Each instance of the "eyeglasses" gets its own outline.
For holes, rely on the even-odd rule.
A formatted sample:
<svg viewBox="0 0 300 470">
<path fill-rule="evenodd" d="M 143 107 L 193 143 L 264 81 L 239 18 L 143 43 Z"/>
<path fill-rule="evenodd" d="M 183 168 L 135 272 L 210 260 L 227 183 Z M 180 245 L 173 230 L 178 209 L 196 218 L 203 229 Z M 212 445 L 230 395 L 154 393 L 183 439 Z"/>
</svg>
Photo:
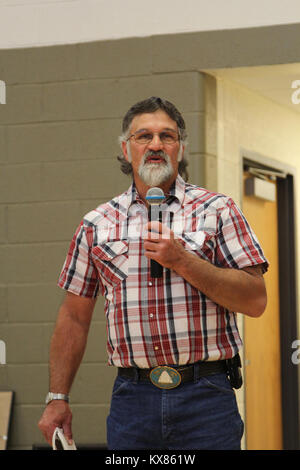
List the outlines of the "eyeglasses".
<svg viewBox="0 0 300 470">
<path fill-rule="evenodd" d="M 162 143 L 165 144 L 171 145 L 176 143 L 180 138 L 179 134 L 175 131 L 169 130 L 167 131 L 163 131 L 159 133 L 154 133 L 147 131 L 139 131 L 129 136 L 126 140 L 127 141 L 133 138 L 136 143 L 142 145 L 149 144 L 153 139 L 155 135 L 158 135 Z"/>
</svg>

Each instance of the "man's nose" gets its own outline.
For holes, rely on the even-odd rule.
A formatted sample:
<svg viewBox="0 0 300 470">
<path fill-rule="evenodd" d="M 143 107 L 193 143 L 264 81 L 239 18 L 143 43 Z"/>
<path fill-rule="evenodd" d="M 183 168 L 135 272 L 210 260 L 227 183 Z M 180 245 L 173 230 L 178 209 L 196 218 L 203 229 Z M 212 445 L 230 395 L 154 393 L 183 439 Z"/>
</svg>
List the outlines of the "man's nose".
<svg viewBox="0 0 300 470">
<path fill-rule="evenodd" d="M 148 144 L 148 148 L 155 151 L 160 150 L 163 148 L 163 144 L 160 138 L 159 134 L 154 134 L 152 141 Z"/>
</svg>

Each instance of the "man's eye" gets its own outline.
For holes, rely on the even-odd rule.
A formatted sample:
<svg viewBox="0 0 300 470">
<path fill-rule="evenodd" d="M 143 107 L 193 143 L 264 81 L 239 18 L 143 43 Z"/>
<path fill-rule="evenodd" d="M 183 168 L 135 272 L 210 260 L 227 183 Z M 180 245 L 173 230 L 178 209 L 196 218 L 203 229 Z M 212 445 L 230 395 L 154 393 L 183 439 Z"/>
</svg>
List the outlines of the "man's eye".
<svg viewBox="0 0 300 470">
<path fill-rule="evenodd" d="M 168 132 L 162 132 L 160 135 L 161 140 L 164 141 L 175 141 L 176 139 L 176 135 L 172 133 Z"/>
<path fill-rule="evenodd" d="M 152 140 L 153 137 L 152 134 L 148 133 L 142 133 L 144 134 L 140 134 L 136 136 L 136 140 L 140 141 L 151 140 Z"/>
</svg>

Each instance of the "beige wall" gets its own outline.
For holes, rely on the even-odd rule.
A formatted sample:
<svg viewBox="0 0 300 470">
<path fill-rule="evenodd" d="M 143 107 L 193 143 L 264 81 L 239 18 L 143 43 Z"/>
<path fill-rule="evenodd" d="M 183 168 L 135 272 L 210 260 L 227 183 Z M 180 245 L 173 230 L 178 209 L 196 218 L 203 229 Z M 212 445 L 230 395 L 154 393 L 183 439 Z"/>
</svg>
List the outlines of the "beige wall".
<svg viewBox="0 0 300 470">
<path fill-rule="evenodd" d="M 153 73 L 151 43 L 150 38 L 137 41 L 128 40 L 72 46 L 0 51 L 0 73 L 7 86 L 7 104 L 0 107 L 0 339 L 6 342 L 7 365 L 0 365 L 0 390 L 15 390 L 10 448 L 30 448 L 33 443 L 44 441 L 36 425 L 43 409 L 44 398 L 48 390 L 48 348 L 62 294 L 56 283 L 72 236 L 83 215 L 101 203 L 126 189 L 131 181 L 120 172 L 116 156 L 119 151 L 117 138 L 120 133 L 122 116 L 133 103 L 152 95 L 161 95 L 174 102 L 183 113 L 189 130 L 190 174 L 194 183 L 201 183 L 203 111 L 203 77 L 199 72 L 191 70 L 179 73 Z M 103 443 L 106 439 L 106 419 L 115 369 L 106 366 L 106 341 L 103 300 L 99 298 L 92 323 L 87 350 L 71 394 L 71 400 L 74 417 L 74 437 L 78 443 Z"/>
</svg>

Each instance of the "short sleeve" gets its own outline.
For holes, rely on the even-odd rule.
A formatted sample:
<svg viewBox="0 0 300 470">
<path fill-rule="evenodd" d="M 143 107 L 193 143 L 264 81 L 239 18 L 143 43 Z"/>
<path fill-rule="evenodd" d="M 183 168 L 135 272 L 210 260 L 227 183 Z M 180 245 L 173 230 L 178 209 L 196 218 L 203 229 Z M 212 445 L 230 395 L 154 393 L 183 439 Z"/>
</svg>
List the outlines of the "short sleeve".
<svg viewBox="0 0 300 470">
<path fill-rule="evenodd" d="M 69 248 L 58 282 L 58 286 L 77 295 L 96 298 L 98 296 L 100 280 L 98 274 L 91 257 L 92 235 L 92 227 L 85 227 L 83 221 L 82 221 L 76 230 L 71 242 Z"/>
<path fill-rule="evenodd" d="M 250 266 L 261 264 L 264 273 L 267 271 L 269 264 L 265 257 L 262 249 L 254 232 L 251 228 L 244 215 L 231 198 L 228 198 L 226 206 L 220 212 L 218 220 L 218 231 L 216 239 L 216 264 L 222 267 L 230 267 L 239 269 Z"/>
</svg>

